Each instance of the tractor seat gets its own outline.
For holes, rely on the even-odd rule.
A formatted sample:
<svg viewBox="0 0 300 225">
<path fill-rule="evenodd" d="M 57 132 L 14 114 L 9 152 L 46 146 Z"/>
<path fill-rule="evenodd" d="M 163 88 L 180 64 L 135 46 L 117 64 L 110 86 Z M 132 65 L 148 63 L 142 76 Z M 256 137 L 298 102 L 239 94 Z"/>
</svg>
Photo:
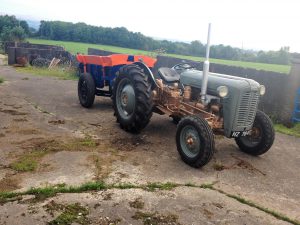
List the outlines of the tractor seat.
<svg viewBox="0 0 300 225">
<path fill-rule="evenodd" d="M 163 67 L 158 69 L 158 73 L 159 75 L 165 82 L 170 83 L 178 82 L 180 78 L 180 75 L 173 69 L 165 67 Z"/>
</svg>

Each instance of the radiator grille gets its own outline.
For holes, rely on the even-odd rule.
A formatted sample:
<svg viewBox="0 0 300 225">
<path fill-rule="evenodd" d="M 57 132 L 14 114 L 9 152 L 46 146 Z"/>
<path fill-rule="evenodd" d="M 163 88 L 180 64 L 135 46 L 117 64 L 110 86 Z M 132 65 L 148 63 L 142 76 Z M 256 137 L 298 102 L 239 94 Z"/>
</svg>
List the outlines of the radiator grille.
<svg viewBox="0 0 300 225">
<path fill-rule="evenodd" d="M 259 98 L 259 94 L 256 92 L 245 92 L 242 96 L 239 106 L 238 111 L 237 117 L 236 124 L 238 127 L 246 127 L 252 125 L 253 122 L 256 114 Z"/>
</svg>

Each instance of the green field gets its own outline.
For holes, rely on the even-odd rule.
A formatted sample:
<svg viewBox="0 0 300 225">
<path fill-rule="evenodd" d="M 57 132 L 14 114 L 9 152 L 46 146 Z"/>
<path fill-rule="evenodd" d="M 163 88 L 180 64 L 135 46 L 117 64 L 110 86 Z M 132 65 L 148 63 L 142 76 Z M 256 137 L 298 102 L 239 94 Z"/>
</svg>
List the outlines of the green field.
<svg viewBox="0 0 300 225">
<path fill-rule="evenodd" d="M 46 44 L 63 46 L 67 50 L 74 54 L 78 52 L 87 54 L 87 50 L 89 47 L 108 51 L 129 54 L 136 54 L 153 55 L 153 53 L 148 51 L 132 49 L 113 46 L 104 45 L 73 42 L 59 41 L 48 40 L 38 39 L 27 39 L 29 42 L 39 44 Z M 218 59 L 210 59 L 211 63 L 221 64 L 225 65 L 242 67 L 247 68 L 251 68 L 261 70 L 278 72 L 283 73 L 289 73 L 290 69 L 290 65 L 281 65 L 269 64 L 249 62 L 237 61 L 226 60 Z M 165 54 L 168 56 L 185 59 L 197 61 L 202 61 L 205 59 L 201 57 L 186 56 L 182 55 L 170 54 Z"/>
</svg>

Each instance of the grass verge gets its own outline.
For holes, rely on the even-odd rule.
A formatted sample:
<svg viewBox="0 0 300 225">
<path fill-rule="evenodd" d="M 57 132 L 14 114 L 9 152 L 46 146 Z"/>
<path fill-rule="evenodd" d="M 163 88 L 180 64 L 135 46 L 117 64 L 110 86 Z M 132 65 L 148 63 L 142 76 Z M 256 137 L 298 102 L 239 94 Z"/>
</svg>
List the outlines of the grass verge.
<svg viewBox="0 0 300 225">
<path fill-rule="evenodd" d="M 62 46 L 68 51 L 74 54 L 78 52 L 82 53 L 87 54 L 88 48 L 94 48 L 118 53 L 129 54 L 137 54 L 148 55 L 152 56 L 153 52 L 141 50 L 125 48 L 113 46 L 96 44 L 83 43 L 75 42 L 59 41 L 39 39 L 27 39 L 29 42 L 37 44 L 46 44 Z M 221 64 L 225 65 L 256 69 L 261 70 L 270 71 L 289 74 L 290 69 L 290 65 L 284 65 L 270 64 L 250 62 L 239 61 L 216 59 L 211 58 L 210 61 L 212 63 Z M 204 57 L 198 57 L 181 55 L 173 54 L 165 54 L 165 55 L 178 58 L 197 61 L 204 61 Z"/>
<path fill-rule="evenodd" d="M 23 73 L 28 73 L 34 75 L 41 76 L 46 77 L 44 76 L 55 77 L 64 80 L 76 80 L 79 78 L 75 75 L 75 71 L 71 70 L 65 70 L 61 68 L 50 69 L 46 68 L 41 68 L 29 66 L 27 67 L 20 67 L 16 68 L 17 71 Z"/>
<path fill-rule="evenodd" d="M 289 128 L 285 126 L 282 124 L 276 124 L 274 125 L 275 131 L 285 134 L 297 137 L 300 137 L 300 123 L 298 123 L 293 126 L 294 127 Z"/>
<path fill-rule="evenodd" d="M 90 191 L 95 191 L 111 189 L 131 189 L 133 188 L 138 189 L 142 189 L 147 191 L 164 190 L 171 190 L 177 187 L 191 187 L 205 189 L 209 189 L 220 193 L 241 203 L 257 209 L 275 217 L 280 220 L 288 222 L 294 225 L 300 225 L 300 221 L 295 220 L 290 218 L 283 214 L 262 206 L 256 203 L 246 199 L 240 196 L 227 193 L 219 189 L 214 187 L 215 182 L 211 183 L 204 184 L 198 185 L 190 183 L 184 184 L 166 182 L 168 183 L 149 183 L 145 185 L 139 185 L 127 183 L 128 184 L 107 184 L 103 182 L 97 181 L 99 182 L 89 182 L 76 187 L 74 186 L 59 185 L 40 188 L 32 188 L 26 191 L 22 192 L 0 192 L 0 203 L 5 203 L 11 201 L 20 200 L 19 196 L 20 197 L 24 195 L 34 195 L 36 200 L 43 200 L 50 197 L 54 196 L 59 193 L 80 193 Z"/>
</svg>

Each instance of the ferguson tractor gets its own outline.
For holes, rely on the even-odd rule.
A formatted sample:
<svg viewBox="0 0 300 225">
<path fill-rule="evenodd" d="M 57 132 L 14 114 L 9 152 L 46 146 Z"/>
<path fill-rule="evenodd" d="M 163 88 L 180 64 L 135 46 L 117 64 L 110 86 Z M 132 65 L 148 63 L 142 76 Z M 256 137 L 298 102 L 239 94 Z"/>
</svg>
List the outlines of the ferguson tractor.
<svg viewBox="0 0 300 225">
<path fill-rule="evenodd" d="M 112 96 L 115 115 L 121 128 L 129 132 L 137 133 L 146 127 L 150 120 L 153 112 L 168 115 L 177 123 L 176 142 L 178 151 L 183 161 L 193 167 L 202 167 L 210 161 L 214 153 L 214 134 L 224 135 L 228 138 L 234 138 L 240 150 L 252 155 L 262 155 L 270 149 L 274 140 L 274 129 L 271 121 L 266 114 L 258 110 L 259 97 L 265 94 L 265 87 L 253 80 L 221 74 L 210 73 L 208 60 L 209 54 L 210 26 L 209 28 L 206 58 L 202 72 L 185 63 L 178 64 L 170 68 L 158 68 L 158 76 L 154 76 L 151 70 L 156 60 L 146 57 L 138 57 L 134 60 L 121 66 L 113 76 L 113 80 L 109 81 L 102 78 L 103 82 L 109 85 L 109 91 L 105 92 L 107 96 Z M 102 91 L 97 88 L 97 78 L 82 69 L 78 87 L 79 98 L 82 105 L 86 107 L 90 106 L 94 100 L 95 93 L 99 95 L 104 95 Z"/>
</svg>

